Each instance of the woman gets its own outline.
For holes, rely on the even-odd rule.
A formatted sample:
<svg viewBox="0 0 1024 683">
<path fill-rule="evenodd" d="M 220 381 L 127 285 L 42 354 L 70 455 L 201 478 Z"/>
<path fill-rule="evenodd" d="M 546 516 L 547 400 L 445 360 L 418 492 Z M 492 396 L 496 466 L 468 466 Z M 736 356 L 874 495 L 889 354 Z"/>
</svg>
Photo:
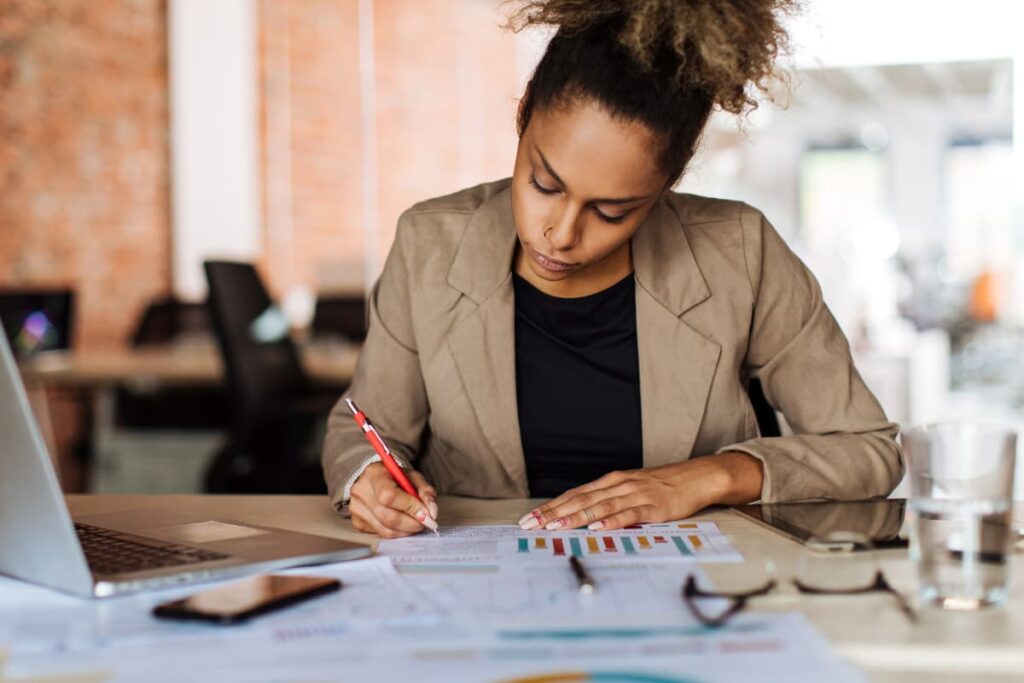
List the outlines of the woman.
<svg viewBox="0 0 1024 683">
<path fill-rule="evenodd" d="M 753 103 L 747 85 L 763 89 L 785 35 L 777 16 L 791 8 L 789 0 L 678 2 L 674 0 L 535 0 L 522 6 L 512 23 L 559 25 L 529 84 L 519 107 L 519 144 L 512 177 L 417 204 L 403 214 L 386 267 L 371 296 L 369 333 L 348 395 L 372 417 L 418 488 L 423 504 L 400 490 L 377 461 L 342 401 L 330 416 L 323 460 L 332 502 L 351 514 L 355 528 L 391 538 L 418 532 L 437 515 L 437 492 L 480 497 L 556 497 L 520 520 L 522 528 L 620 528 L 629 524 L 686 517 L 709 505 L 824 498 L 849 499 L 886 495 L 904 473 L 894 425 L 889 422 L 853 367 L 847 342 L 823 302 L 816 281 L 757 210 L 741 203 L 673 193 L 714 106 L 738 114 Z M 772 406 L 784 413 L 795 434 L 760 439 L 745 384 L 758 377 Z"/>
</svg>

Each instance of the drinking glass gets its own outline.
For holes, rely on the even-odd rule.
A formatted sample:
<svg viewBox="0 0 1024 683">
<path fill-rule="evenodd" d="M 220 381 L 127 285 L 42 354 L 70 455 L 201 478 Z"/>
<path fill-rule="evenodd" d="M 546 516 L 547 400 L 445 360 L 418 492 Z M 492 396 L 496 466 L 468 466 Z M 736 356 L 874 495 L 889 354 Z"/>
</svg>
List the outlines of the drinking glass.
<svg viewBox="0 0 1024 683">
<path fill-rule="evenodd" d="M 934 604 L 947 609 L 974 609 L 1005 604 L 1009 585 L 1008 559 L 1011 549 L 1012 496 L 1018 432 L 1004 425 L 980 422 L 949 422 L 911 429 L 902 436 L 912 481 L 910 507 L 913 517 L 910 554 L 916 564 L 919 596 L 923 604 Z"/>
</svg>

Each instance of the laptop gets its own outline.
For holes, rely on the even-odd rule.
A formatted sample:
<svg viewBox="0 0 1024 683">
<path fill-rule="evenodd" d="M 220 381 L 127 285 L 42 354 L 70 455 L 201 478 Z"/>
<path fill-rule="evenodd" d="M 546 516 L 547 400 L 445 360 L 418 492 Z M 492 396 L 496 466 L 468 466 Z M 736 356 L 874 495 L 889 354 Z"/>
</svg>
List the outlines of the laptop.
<svg viewBox="0 0 1024 683">
<path fill-rule="evenodd" d="M 123 510 L 115 513 L 72 518 L 65 503 L 53 466 L 30 407 L 8 341 L 0 334 L 0 574 L 86 597 L 103 597 L 183 584 L 221 579 L 297 566 L 356 559 L 372 555 L 372 549 L 367 545 L 153 505 Z"/>
</svg>

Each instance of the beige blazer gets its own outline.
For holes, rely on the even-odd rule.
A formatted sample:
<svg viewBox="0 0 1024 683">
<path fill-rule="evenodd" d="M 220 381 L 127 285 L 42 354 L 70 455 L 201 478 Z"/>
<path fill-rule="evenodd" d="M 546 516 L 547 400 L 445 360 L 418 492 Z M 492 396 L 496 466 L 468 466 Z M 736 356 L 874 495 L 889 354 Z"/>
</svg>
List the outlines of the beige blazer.
<svg viewBox="0 0 1024 683">
<path fill-rule="evenodd" d="M 764 463 L 762 502 L 808 499 L 855 499 L 888 494 L 902 478 L 905 464 L 895 438 L 899 426 L 890 422 L 852 364 L 848 343 L 822 299 L 816 280 L 757 209 L 740 203 L 671 192 L 657 204 L 633 237 L 644 467 L 657 466 L 727 450 L 747 452 Z M 418 203 L 402 215 L 386 266 L 370 297 L 370 329 L 347 395 L 369 415 L 404 465 L 418 468 L 442 493 L 491 498 L 529 497 L 517 415 L 514 346 L 514 306 L 511 267 L 517 239 L 511 209 L 510 178 Z M 322 459 L 333 504 L 341 508 L 347 485 L 373 453 L 342 401 L 330 414 Z M 759 377 L 769 402 L 784 414 L 795 435 L 761 439 L 744 384 L 749 376 Z"/>
</svg>

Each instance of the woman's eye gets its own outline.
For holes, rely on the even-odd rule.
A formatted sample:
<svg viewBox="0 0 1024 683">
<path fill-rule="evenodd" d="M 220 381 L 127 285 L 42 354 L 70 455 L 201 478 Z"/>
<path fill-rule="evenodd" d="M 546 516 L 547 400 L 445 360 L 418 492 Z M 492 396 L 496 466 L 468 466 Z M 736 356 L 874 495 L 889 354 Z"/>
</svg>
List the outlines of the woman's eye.
<svg viewBox="0 0 1024 683">
<path fill-rule="evenodd" d="M 538 184 L 535 178 L 531 177 L 529 182 L 536 190 L 545 195 L 557 194 L 558 190 L 546 188 Z"/>
<path fill-rule="evenodd" d="M 628 215 L 628 213 L 620 216 L 614 216 L 616 217 L 609 216 L 600 211 L 595 208 L 595 212 L 598 216 L 602 220 L 609 223 L 616 224 L 623 222 Z"/>
<path fill-rule="evenodd" d="M 595 207 L 594 211 L 600 219 L 608 223 L 613 224 L 622 223 L 628 215 L 628 213 L 620 216 L 608 216 Z M 539 192 L 544 195 L 551 195 L 559 193 L 558 189 L 549 189 L 542 186 L 536 181 L 535 177 L 531 177 L 528 183 L 532 186 Z"/>
</svg>

